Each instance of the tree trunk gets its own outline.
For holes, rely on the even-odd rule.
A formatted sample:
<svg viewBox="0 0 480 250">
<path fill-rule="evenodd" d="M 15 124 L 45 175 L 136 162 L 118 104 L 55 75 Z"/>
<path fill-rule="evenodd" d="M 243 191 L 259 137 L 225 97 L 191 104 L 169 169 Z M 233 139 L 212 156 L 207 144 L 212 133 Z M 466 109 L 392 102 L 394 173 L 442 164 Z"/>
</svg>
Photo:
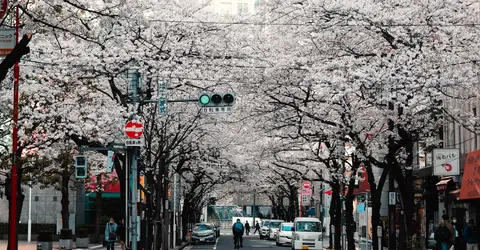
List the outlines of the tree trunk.
<svg viewBox="0 0 480 250">
<path fill-rule="evenodd" d="M 334 180 L 334 183 L 331 185 L 332 189 L 332 202 L 330 210 L 331 218 L 331 223 L 335 228 L 334 232 L 335 236 L 334 238 L 331 237 L 332 239 L 330 243 L 330 247 L 334 249 L 341 249 L 341 229 L 342 207 L 342 203 L 340 197 L 340 186 L 337 180 Z M 333 217 L 332 215 L 333 212 Z"/>
<path fill-rule="evenodd" d="M 100 228 L 102 209 L 102 192 L 98 192 L 98 189 L 96 193 L 95 205 L 96 209 L 95 210 L 95 236 L 94 241 L 98 243 L 103 242 L 104 236 L 103 232 L 100 232 Z M 96 185 L 100 185 L 102 176 L 102 174 L 98 174 L 100 175 L 97 175 Z"/>
<path fill-rule="evenodd" d="M 355 250 L 354 232 L 355 228 L 356 228 L 355 223 L 353 216 L 353 201 L 354 197 L 353 193 L 355 186 L 355 179 L 351 178 L 348 185 L 348 191 L 345 197 L 345 206 L 346 212 L 345 210 L 346 227 L 347 243 L 348 245 L 347 249 L 350 250 Z M 352 170 L 352 175 L 356 177 L 356 170 Z M 368 223 L 368 218 L 367 221 Z"/>
<path fill-rule="evenodd" d="M 68 166 L 62 166 L 64 167 L 62 175 L 62 179 L 61 194 L 62 196 L 61 201 L 61 205 L 62 225 L 62 229 L 68 229 L 69 227 L 69 190 L 70 172 Z"/>
<path fill-rule="evenodd" d="M 372 203 L 372 242 L 373 250 L 378 250 L 378 237 L 377 226 L 380 225 L 380 220 L 381 198 L 382 190 L 385 182 L 388 175 L 388 168 L 383 169 L 381 177 L 377 186 L 375 182 L 371 165 L 368 161 L 366 164 L 366 171 L 367 171 L 370 188 L 371 199 Z"/>
</svg>

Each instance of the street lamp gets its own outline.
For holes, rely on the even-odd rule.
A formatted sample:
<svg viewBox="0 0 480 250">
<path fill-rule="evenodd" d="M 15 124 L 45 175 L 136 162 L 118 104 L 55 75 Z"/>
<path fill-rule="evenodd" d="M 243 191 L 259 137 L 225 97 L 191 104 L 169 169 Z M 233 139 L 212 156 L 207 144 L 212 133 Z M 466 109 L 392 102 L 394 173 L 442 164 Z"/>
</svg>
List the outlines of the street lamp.
<svg viewBox="0 0 480 250">
<path fill-rule="evenodd" d="M 29 202 L 28 219 L 28 232 L 27 241 L 30 242 L 31 242 L 31 206 L 32 188 L 32 181 L 28 181 L 29 191 Z"/>
</svg>

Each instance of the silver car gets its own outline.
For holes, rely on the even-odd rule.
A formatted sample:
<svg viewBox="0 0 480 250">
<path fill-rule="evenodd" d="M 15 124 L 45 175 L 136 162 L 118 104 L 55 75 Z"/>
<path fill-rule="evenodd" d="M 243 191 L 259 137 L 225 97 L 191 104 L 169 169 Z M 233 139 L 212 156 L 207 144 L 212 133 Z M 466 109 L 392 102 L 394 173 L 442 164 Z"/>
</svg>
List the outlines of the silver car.
<svg viewBox="0 0 480 250">
<path fill-rule="evenodd" d="M 214 244 L 216 243 L 217 233 L 213 225 L 209 223 L 199 223 L 194 225 L 194 227 L 191 234 L 191 242 L 192 244 L 199 243 L 210 243 Z"/>
</svg>

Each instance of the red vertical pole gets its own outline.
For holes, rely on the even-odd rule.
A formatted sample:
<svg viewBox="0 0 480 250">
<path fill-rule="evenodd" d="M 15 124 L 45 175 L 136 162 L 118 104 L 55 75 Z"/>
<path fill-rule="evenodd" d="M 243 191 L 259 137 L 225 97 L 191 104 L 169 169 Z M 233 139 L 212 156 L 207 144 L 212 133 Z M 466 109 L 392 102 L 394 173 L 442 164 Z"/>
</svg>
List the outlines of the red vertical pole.
<svg viewBox="0 0 480 250">
<path fill-rule="evenodd" d="M 19 85 L 19 63 L 17 62 L 14 66 L 14 91 L 13 114 L 13 121 L 12 144 L 12 158 L 11 181 L 11 193 L 9 215 L 9 250 L 17 250 L 18 243 L 17 240 L 17 192 L 18 178 L 16 160 L 17 151 L 18 131 L 17 125 L 18 121 L 18 107 Z M 15 25 L 16 29 L 15 34 L 16 43 L 18 43 L 19 33 L 19 8 L 17 4 L 16 9 L 16 21 Z"/>
</svg>

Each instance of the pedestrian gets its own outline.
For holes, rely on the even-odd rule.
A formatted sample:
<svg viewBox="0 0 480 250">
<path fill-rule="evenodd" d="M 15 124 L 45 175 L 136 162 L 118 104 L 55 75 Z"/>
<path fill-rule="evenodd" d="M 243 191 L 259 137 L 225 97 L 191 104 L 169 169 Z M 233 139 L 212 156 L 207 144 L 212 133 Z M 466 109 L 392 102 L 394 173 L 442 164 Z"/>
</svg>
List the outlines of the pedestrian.
<svg viewBox="0 0 480 250">
<path fill-rule="evenodd" d="M 241 222 L 240 219 L 237 219 L 236 223 L 232 226 L 232 232 L 234 236 L 234 246 L 236 247 L 239 242 L 241 248 L 243 248 L 243 235 L 245 230 L 244 226 Z"/>
<path fill-rule="evenodd" d="M 440 222 L 434 234 L 434 238 L 437 244 L 437 249 L 444 250 L 449 250 L 452 245 L 454 242 L 455 238 L 452 224 L 450 224 L 449 220 L 449 216 L 445 213 L 442 217 L 442 222 Z"/>
<path fill-rule="evenodd" d="M 254 234 L 258 232 L 260 233 L 260 226 L 258 221 L 256 221 Z"/>
<path fill-rule="evenodd" d="M 452 216 L 452 224 L 454 232 L 455 239 L 454 246 L 455 250 L 464 250 L 463 233 L 463 228 L 458 224 L 456 216 Z"/>
<path fill-rule="evenodd" d="M 114 246 L 117 239 L 116 230 L 117 232 L 117 225 L 114 221 L 113 217 L 111 217 L 109 222 L 106 224 L 105 233 L 105 238 L 107 249 L 108 250 L 114 250 Z"/>
<path fill-rule="evenodd" d="M 248 236 L 250 232 L 250 226 L 248 221 L 246 221 L 245 226 L 246 235 Z"/>
<path fill-rule="evenodd" d="M 118 237 L 120 241 L 121 247 L 122 250 L 125 250 L 126 232 L 125 224 L 125 220 L 123 219 L 122 218 L 120 225 L 118 225 L 116 232 Z"/>
<path fill-rule="evenodd" d="M 464 237 L 466 244 L 467 247 L 465 248 L 468 250 L 479 250 L 478 243 L 479 245 L 480 239 L 480 235 L 478 230 L 477 227 L 476 227 L 473 219 L 470 219 L 468 225 L 464 230 Z"/>
</svg>

